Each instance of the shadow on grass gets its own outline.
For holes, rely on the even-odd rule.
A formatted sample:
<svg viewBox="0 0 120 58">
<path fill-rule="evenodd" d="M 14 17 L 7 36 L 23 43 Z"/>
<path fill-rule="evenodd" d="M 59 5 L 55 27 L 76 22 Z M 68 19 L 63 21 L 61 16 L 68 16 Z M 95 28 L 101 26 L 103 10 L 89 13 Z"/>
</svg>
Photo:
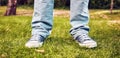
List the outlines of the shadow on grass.
<svg viewBox="0 0 120 58">
<path fill-rule="evenodd" d="M 94 50 L 101 49 L 101 47 L 98 47 L 90 49 L 88 48 L 78 46 L 80 45 L 71 37 L 67 38 L 57 37 L 50 37 L 46 39 L 43 47 L 50 46 L 48 47 L 53 46 L 55 48 L 59 47 L 59 49 L 62 48 L 70 48 L 71 47 L 75 49 L 86 50 Z"/>
</svg>

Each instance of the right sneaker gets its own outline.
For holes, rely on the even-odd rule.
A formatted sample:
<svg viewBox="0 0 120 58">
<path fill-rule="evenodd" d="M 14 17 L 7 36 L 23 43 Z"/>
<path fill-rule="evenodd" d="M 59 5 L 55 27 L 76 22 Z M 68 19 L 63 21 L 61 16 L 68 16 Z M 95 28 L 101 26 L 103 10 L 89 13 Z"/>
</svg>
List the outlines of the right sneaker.
<svg viewBox="0 0 120 58">
<path fill-rule="evenodd" d="M 82 34 L 75 38 L 77 39 L 75 39 L 81 47 L 92 48 L 93 48 L 97 47 L 97 43 L 92 39 L 88 36 L 89 35 L 84 33 Z"/>
<path fill-rule="evenodd" d="M 43 44 L 44 38 L 42 36 L 38 35 L 33 35 L 30 39 L 25 45 L 26 47 L 31 48 L 37 48 L 42 46 Z"/>
</svg>

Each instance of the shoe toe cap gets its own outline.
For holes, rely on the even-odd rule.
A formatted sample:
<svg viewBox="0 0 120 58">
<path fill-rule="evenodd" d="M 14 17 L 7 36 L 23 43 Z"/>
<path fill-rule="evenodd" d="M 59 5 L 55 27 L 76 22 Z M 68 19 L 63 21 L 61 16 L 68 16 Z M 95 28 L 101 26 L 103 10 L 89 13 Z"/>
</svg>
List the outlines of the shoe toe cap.
<svg viewBox="0 0 120 58">
<path fill-rule="evenodd" d="M 81 44 L 81 43 L 78 44 L 82 47 L 93 48 L 97 47 L 97 43 L 94 41 L 85 41 L 85 42 Z"/>
<path fill-rule="evenodd" d="M 34 48 L 41 47 L 43 43 L 41 42 L 42 43 L 35 41 L 30 41 L 32 42 L 28 42 L 24 45 L 29 48 Z"/>
</svg>

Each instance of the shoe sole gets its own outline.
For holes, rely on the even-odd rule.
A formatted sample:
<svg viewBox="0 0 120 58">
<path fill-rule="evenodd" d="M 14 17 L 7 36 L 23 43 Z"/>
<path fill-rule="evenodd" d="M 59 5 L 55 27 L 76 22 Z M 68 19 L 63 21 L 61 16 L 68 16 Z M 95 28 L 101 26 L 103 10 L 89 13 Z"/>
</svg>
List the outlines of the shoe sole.
<svg viewBox="0 0 120 58">
<path fill-rule="evenodd" d="M 82 47 L 89 48 L 93 48 L 97 47 L 97 43 L 96 42 L 92 43 L 94 42 L 82 43 L 76 42 Z"/>
<path fill-rule="evenodd" d="M 42 43 L 34 44 L 30 44 L 26 43 L 25 46 L 25 47 L 30 48 L 35 48 L 42 47 L 43 43 L 42 41 Z"/>
</svg>

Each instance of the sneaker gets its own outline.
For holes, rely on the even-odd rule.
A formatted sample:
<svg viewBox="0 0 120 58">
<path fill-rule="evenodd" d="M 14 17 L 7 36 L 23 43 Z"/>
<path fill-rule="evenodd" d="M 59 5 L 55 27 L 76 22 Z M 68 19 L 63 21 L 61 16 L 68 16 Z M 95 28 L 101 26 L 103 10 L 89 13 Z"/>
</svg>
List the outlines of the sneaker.
<svg viewBox="0 0 120 58">
<path fill-rule="evenodd" d="M 78 36 L 78 38 L 77 36 L 75 40 L 78 42 L 81 47 L 92 48 L 93 48 L 97 47 L 97 43 L 88 36 L 88 34 L 82 34 Z"/>
<path fill-rule="evenodd" d="M 30 39 L 25 45 L 26 47 L 31 48 L 37 48 L 42 46 L 44 39 L 42 36 L 38 35 L 33 35 Z"/>
</svg>

